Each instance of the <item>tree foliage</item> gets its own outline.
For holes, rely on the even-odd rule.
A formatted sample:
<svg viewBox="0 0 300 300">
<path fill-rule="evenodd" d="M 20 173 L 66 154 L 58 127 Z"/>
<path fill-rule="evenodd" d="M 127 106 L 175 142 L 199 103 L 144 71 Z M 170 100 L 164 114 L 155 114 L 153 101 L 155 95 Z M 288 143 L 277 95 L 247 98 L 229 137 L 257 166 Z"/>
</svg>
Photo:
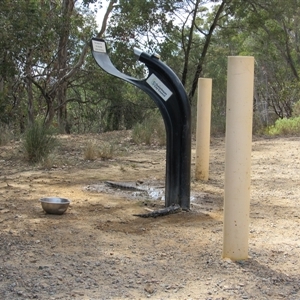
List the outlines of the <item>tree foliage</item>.
<svg viewBox="0 0 300 300">
<path fill-rule="evenodd" d="M 105 1 L 85 0 L 81 1 L 73 0 L 1 0 L 0 23 L 0 122 L 11 126 L 17 131 L 23 131 L 39 119 L 43 119 L 46 126 L 57 126 L 61 132 L 84 132 L 127 129 L 142 121 L 155 110 L 155 106 L 149 97 L 130 85 L 107 75 L 96 66 L 89 51 L 89 42 L 92 36 L 103 37 L 107 40 L 109 54 L 113 62 L 119 70 L 130 75 L 141 78 L 147 76 L 144 67 L 136 62 L 133 52 L 133 46 L 149 52 L 158 52 L 162 58 L 177 74 L 186 88 L 192 106 L 196 103 L 195 94 L 199 77 L 213 77 L 213 109 L 212 113 L 213 129 L 224 131 L 225 122 L 227 55 L 254 55 L 256 64 L 255 89 L 255 109 L 258 121 L 263 126 L 271 125 L 277 118 L 290 118 L 300 95 L 300 48 L 299 44 L 300 28 L 300 0 L 251 0 L 247 1 L 231 0 L 115 0 Z M 95 16 L 100 11 L 104 12 L 102 24 L 96 25 Z"/>
</svg>

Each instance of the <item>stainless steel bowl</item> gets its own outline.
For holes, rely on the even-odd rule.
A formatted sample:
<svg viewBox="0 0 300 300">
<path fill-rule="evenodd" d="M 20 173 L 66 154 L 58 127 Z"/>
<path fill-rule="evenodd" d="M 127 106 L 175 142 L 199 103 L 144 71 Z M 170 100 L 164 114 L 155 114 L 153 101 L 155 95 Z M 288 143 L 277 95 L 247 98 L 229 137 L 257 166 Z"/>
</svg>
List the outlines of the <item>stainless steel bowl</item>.
<svg viewBox="0 0 300 300">
<path fill-rule="evenodd" d="M 67 199 L 56 197 L 46 197 L 40 199 L 41 204 L 44 211 L 50 214 L 55 214 L 60 215 L 64 213 L 67 209 L 70 203 L 71 202 Z"/>
</svg>

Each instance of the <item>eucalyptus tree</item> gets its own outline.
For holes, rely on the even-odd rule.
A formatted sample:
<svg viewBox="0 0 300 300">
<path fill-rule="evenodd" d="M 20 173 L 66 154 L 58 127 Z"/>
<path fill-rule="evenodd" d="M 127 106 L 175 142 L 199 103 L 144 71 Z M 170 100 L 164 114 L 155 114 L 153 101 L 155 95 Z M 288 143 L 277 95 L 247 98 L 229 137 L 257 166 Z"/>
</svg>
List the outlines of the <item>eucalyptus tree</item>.
<svg viewBox="0 0 300 300">
<path fill-rule="evenodd" d="M 29 3 L 12 1 L 2 1 L 0 15 L 1 28 L 0 35 L 0 52 L 1 62 L 0 73 L 1 105 L 6 116 L 5 121 L 6 123 L 10 123 L 12 119 L 21 118 L 21 115 L 25 113 L 17 109 L 20 105 L 21 101 L 24 96 L 25 84 L 28 95 L 28 110 L 31 111 L 32 99 L 32 85 L 30 84 L 26 85 L 25 72 L 29 69 L 33 59 L 32 54 L 31 46 L 34 42 L 32 33 L 38 25 L 38 15 L 34 13 L 35 5 L 34 1 Z M 3 116 L 1 121 L 4 121 Z"/>
<path fill-rule="evenodd" d="M 185 18 L 181 28 L 181 44 L 184 54 L 184 64 L 181 78 L 184 85 L 187 86 L 188 77 L 188 73 L 191 73 L 191 82 L 188 88 L 188 94 L 191 104 L 197 88 L 198 79 L 203 73 L 203 68 L 205 61 L 215 30 L 218 29 L 219 23 L 221 18 L 226 18 L 226 8 L 231 4 L 231 0 L 215 1 L 203 1 L 198 0 L 194 1 L 186 1 L 189 5 L 190 9 L 186 10 L 186 18 Z M 194 62 L 191 66 L 189 63 L 192 52 L 193 52 Z M 212 8 L 206 6 L 213 3 L 214 4 Z M 188 25 L 189 21 L 191 25 Z"/>
<path fill-rule="evenodd" d="M 265 53 L 267 55 L 260 55 L 260 73 L 264 80 L 265 84 L 261 86 L 261 95 L 279 118 L 292 117 L 293 106 L 300 98 L 300 49 L 299 45 L 300 25 L 300 20 L 299 16 L 300 10 L 300 0 L 288 0 L 284 2 L 280 1 L 275 1 L 272 6 L 270 2 L 264 4 L 257 9 L 254 5 L 252 7 L 253 11 L 260 16 L 267 14 L 267 19 L 262 25 L 259 32 L 259 40 L 261 45 L 264 39 L 268 41 L 269 47 Z M 269 56 L 269 59 L 265 60 L 266 56 Z M 262 45 L 266 48 L 266 45 Z"/>
<path fill-rule="evenodd" d="M 227 56 L 238 55 L 253 55 L 255 59 L 255 97 L 254 101 L 255 119 L 255 127 L 269 125 L 278 117 L 290 117 L 295 103 L 299 100 L 300 93 L 299 76 L 299 13 L 300 1 L 296 0 L 283 1 L 262 1 L 258 0 L 240 1 L 234 0 L 227 4 L 222 15 L 218 20 L 216 29 L 210 40 L 210 47 L 203 65 L 202 74 L 213 78 L 214 85 L 213 92 L 213 124 L 225 129 L 226 80 Z M 193 50 L 191 50 L 189 59 L 193 58 Z"/>
<path fill-rule="evenodd" d="M 132 48 L 137 47 L 147 51 L 160 53 L 162 58 L 177 74 L 186 88 L 191 104 L 197 87 L 198 78 L 202 73 L 205 60 L 214 32 L 218 27 L 218 21 L 222 18 L 226 18 L 226 12 L 225 8 L 230 4 L 230 0 L 217 1 L 167 0 L 119 0 L 112 14 L 105 37 L 109 41 L 111 54 L 115 64 L 121 71 L 132 75 L 145 76 L 143 69 L 136 67 L 136 63 L 132 55 Z M 146 102 L 145 97 L 140 94 L 137 99 L 131 99 L 131 103 L 140 104 L 140 98 L 147 104 L 146 107 L 151 107 L 150 102 Z M 140 105 L 140 116 L 147 111 Z M 112 104 L 111 109 L 119 107 Z M 130 102 L 125 99 L 125 102 L 129 104 Z"/>
<path fill-rule="evenodd" d="M 277 0 L 249 0 L 242 6 L 237 6 L 235 14 L 235 19 L 230 21 L 232 27 L 236 29 L 236 41 L 239 45 L 240 53 L 254 55 L 256 60 L 256 79 L 255 102 L 257 109 L 264 124 L 267 125 L 273 120 L 269 118 L 270 113 L 275 117 L 292 117 L 293 105 L 299 100 L 300 94 L 300 75 L 299 71 L 300 55 L 299 39 L 300 29 L 299 17 L 300 9 L 300 0 L 294 0 L 281 1 Z"/>
<path fill-rule="evenodd" d="M 208 75 L 213 77 L 218 84 L 214 88 L 213 106 L 217 114 L 224 116 L 225 101 L 226 96 L 224 83 L 226 79 L 226 56 L 231 55 L 254 55 L 256 60 L 256 77 L 255 104 L 263 123 L 267 125 L 269 121 L 270 108 L 278 117 L 291 116 L 294 104 L 299 98 L 300 93 L 299 80 L 299 14 L 300 0 L 253 0 L 243 1 L 235 0 L 213 1 L 188 0 L 182 1 L 125 1 L 119 1 L 112 15 L 107 38 L 112 39 L 113 49 L 121 58 L 121 68 L 128 68 L 133 64 L 127 60 L 128 55 L 126 51 L 136 46 L 160 52 L 164 60 L 171 66 L 181 79 L 187 91 L 192 105 L 199 77 Z"/>
<path fill-rule="evenodd" d="M 166 13 L 168 15 L 174 1 L 132 0 L 121 0 L 116 2 L 114 10 L 112 12 L 108 25 L 108 29 L 105 34 L 105 38 L 107 42 L 109 54 L 115 66 L 121 71 L 132 76 L 140 78 L 146 76 L 143 66 L 138 64 L 133 54 L 133 47 L 135 46 L 144 49 L 150 49 L 150 51 L 155 51 L 156 43 L 162 36 L 162 27 L 166 26 L 167 22 Z M 103 115 L 106 119 L 106 130 L 114 130 L 124 128 L 131 128 L 134 123 L 142 121 L 148 113 L 149 109 L 153 109 L 155 106 L 146 94 L 139 91 L 139 90 L 120 80 L 110 77 L 110 83 L 114 83 L 113 92 L 109 93 Z"/>
<path fill-rule="evenodd" d="M 80 6 L 76 5 L 77 0 L 64 0 L 56 6 L 58 10 L 58 19 L 52 20 L 52 24 L 56 24 L 55 33 L 56 35 L 53 41 L 55 50 L 52 55 L 51 60 L 44 63 L 43 72 L 36 81 L 31 75 L 29 78 L 41 92 L 47 104 L 46 124 L 50 125 L 56 113 L 58 117 L 58 125 L 62 130 L 66 130 L 67 120 L 67 103 L 75 100 L 72 98 L 68 98 L 67 91 L 70 86 L 75 79 L 77 74 L 80 72 L 85 60 L 89 47 L 89 41 L 92 35 L 101 36 L 105 30 L 107 18 L 113 7 L 114 1 L 110 1 L 109 5 L 106 12 L 102 27 L 98 33 L 95 30 L 96 25 L 91 15 L 80 10 Z M 84 1 L 87 4 L 91 1 Z"/>
<path fill-rule="evenodd" d="M 96 24 L 92 14 L 83 5 L 94 1 L 90 1 L 62 0 L 46 0 L 14 1 L 2 0 L 1 15 L 0 23 L 6 30 L 1 32 L 0 53 L 1 63 L 0 84 L 1 94 L 10 89 L 7 97 L 1 97 L 1 102 L 7 109 L 12 106 L 9 99 L 13 88 L 19 92 L 12 97 L 15 107 L 27 107 L 27 114 L 23 110 L 23 115 L 28 115 L 29 123 L 33 123 L 37 115 L 41 115 L 45 119 L 45 123 L 48 127 L 53 121 L 54 117 L 57 116 L 59 127 L 64 128 L 66 124 L 67 112 L 67 103 L 76 100 L 70 92 L 72 85 L 74 89 L 74 82 L 83 76 L 82 71 L 85 66 L 85 59 L 88 53 L 90 36 L 100 36 L 104 33 L 109 14 L 113 9 L 115 1 L 111 0 L 105 14 L 102 26 L 97 33 Z"/>
</svg>

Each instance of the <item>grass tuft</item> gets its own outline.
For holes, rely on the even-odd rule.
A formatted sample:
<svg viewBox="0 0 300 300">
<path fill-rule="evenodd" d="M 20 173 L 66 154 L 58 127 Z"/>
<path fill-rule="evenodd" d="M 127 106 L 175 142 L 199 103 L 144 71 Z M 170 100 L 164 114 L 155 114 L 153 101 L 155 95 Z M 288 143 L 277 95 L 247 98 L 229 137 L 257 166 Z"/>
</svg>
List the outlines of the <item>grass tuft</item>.
<svg viewBox="0 0 300 300">
<path fill-rule="evenodd" d="M 29 162 L 34 163 L 41 162 L 46 159 L 51 152 L 55 149 L 58 144 L 57 139 L 53 135 L 52 131 L 47 128 L 40 122 L 36 122 L 27 129 L 24 135 L 23 144 L 25 151 L 26 156 Z"/>
<path fill-rule="evenodd" d="M 116 154 L 117 151 L 115 143 L 109 142 L 101 142 L 101 144 L 99 144 L 95 141 L 89 141 L 86 146 L 84 152 L 84 159 L 92 161 L 97 159 L 98 158 L 105 160 L 113 158 Z"/>
</svg>

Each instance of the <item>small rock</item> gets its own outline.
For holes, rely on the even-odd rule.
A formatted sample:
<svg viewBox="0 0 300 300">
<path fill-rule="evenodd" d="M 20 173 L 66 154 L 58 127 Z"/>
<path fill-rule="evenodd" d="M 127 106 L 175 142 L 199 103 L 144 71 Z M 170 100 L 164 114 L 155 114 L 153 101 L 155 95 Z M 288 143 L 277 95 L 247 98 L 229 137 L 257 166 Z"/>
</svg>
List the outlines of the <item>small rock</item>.
<svg viewBox="0 0 300 300">
<path fill-rule="evenodd" d="M 153 294 L 154 292 L 155 291 L 153 286 L 148 283 L 145 287 L 144 290 L 149 294 Z"/>
</svg>

